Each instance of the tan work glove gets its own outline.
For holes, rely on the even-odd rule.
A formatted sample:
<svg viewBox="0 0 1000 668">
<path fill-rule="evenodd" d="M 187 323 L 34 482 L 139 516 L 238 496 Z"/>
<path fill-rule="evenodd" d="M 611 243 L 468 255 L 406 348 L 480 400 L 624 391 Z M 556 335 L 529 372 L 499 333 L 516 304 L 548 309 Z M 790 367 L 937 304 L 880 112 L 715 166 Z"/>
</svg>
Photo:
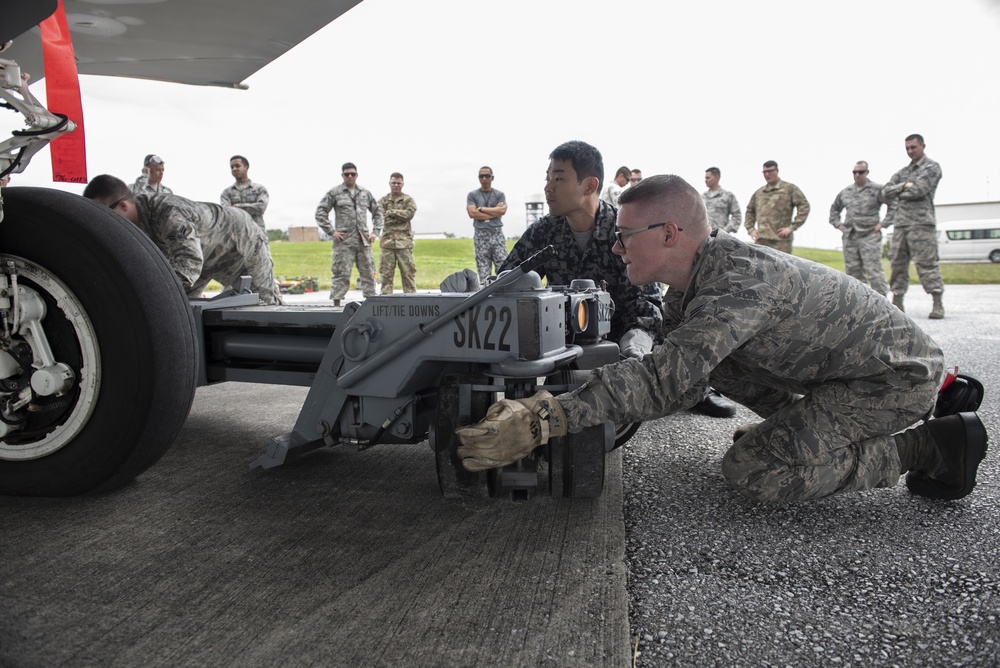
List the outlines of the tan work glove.
<svg viewBox="0 0 1000 668">
<path fill-rule="evenodd" d="M 528 399 L 503 399 L 493 404 L 489 409 L 485 418 L 478 423 L 456 429 L 455 433 L 462 444 L 457 451 L 464 468 L 473 472 L 505 466 L 528 456 L 535 447 L 548 442 L 549 438 L 564 436 L 568 431 L 564 410 L 549 392 L 540 391 Z"/>
</svg>

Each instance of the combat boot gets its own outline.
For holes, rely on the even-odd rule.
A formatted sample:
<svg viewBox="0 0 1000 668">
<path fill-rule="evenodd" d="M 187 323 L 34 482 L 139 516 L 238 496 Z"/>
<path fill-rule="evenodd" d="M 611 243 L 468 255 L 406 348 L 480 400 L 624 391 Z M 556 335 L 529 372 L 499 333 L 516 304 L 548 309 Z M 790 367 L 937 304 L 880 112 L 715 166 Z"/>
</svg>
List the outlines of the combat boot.
<svg viewBox="0 0 1000 668">
<path fill-rule="evenodd" d="M 962 498 L 970 493 L 975 486 L 978 467 L 987 452 L 988 436 L 983 424 L 975 413 L 967 412 L 931 420 L 895 436 L 902 468 L 906 474 L 906 485 L 912 493 L 931 498 L 954 500 Z"/>
<path fill-rule="evenodd" d="M 944 309 L 942 301 L 943 293 L 932 293 L 933 301 L 933 305 L 932 310 L 929 315 L 929 319 L 944 319 Z"/>
<path fill-rule="evenodd" d="M 893 293 L 892 301 L 893 305 L 897 307 L 900 311 L 905 312 L 903 295 Z"/>
</svg>

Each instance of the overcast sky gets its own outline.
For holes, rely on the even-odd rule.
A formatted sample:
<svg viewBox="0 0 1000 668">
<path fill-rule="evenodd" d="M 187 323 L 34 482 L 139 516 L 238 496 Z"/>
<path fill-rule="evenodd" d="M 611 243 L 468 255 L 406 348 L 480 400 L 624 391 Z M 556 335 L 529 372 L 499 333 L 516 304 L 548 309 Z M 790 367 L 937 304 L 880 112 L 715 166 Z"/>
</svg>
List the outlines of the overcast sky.
<svg viewBox="0 0 1000 668">
<path fill-rule="evenodd" d="M 869 161 L 873 180 L 883 182 L 908 162 L 903 146 L 906 134 L 923 133 L 928 155 L 942 164 L 944 176 L 937 192 L 937 204 L 1000 199 L 1000 164 L 996 159 L 1000 88 L 995 79 L 1000 53 L 1000 4 L 986 0 L 880 0 L 827 2 L 722 0 L 714 2 L 567 0 L 431 0 L 366 0 L 247 81 L 250 90 L 240 91 L 91 76 L 81 77 L 90 176 L 110 172 L 130 182 L 138 175 L 144 154 L 157 153 L 166 159 L 165 183 L 181 196 L 214 202 L 229 183 L 228 156 L 240 152 L 251 160 L 250 178 L 269 187 L 268 227 L 314 225 L 313 212 L 324 192 L 340 181 L 341 162 L 357 163 L 360 183 L 380 197 L 388 192 L 389 173 L 400 170 L 417 205 L 416 231 L 472 235 L 464 203 L 481 165 L 491 165 L 510 208 L 504 222 L 508 237 L 523 232 L 525 202 L 542 191 L 548 152 L 563 141 L 580 138 L 601 149 L 609 176 L 621 165 L 643 169 L 643 174 L 677 173 L 703 191 L 705 167 L 721 167 L 723 187 L 736 193 L 742 205 L 762 182 L 761 162 L 778 160 L 781 177 L 800 186 L 814 210 L 796 237 L 796 245 L 835 248 L 840 235 L 828 225 L 828 208 L 858 159 Z M 52 185 L 47 151 L 42 152 L 14 184 Z M 44 80 L 31 89 L 44 100 Z"/>
</svg>

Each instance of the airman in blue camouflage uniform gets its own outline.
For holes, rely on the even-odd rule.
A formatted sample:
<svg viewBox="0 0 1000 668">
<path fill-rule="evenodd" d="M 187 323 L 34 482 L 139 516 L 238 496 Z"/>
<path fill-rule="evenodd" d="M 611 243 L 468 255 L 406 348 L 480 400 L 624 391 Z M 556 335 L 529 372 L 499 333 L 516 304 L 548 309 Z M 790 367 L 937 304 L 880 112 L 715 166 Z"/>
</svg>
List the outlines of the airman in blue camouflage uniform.
<svg viewBox="0 0 1000 668">
<path fill-rule="evenodd" d="M 220 199 L 220 205 L 239 208 L 248 213 L 257 225 L 266 231 L 264 215 L 269 203 L 269 194 L 265 186 L 250 180 L 248 175 L 249 161 L 243 155 L 234 155 L 230 160 L 230 167 L 235 183 L 221 192 Z"/>
<path fill-rule="evenodd" d="M 768 161 L 763 164 L 763 173 L 766 184 L 754 193 L 747 205 L 744 224 L 750 236 L 759 244 L 775 248 L 791 255 L 794 231 L 803 225 L 810 211 L 810 205 L 801 190 L 793 184 L 780 180 L 777 162 Z"/>
<path fill-rule="evenodd" d="M 149 195 L 166 194 L 172 194 L 172 190 L 162 183 L 165 167 L 164 160 L 159 156 L 155 154 L 148 154 L 144 159 L 144 163 L 141 175 L 137 178 L 135 182 L 128 187 L 133 194 L 145 194 Z"/>
<path fill-rule="evenodd" d="M 723 229 L 730 233 L 736 233 L 741 223 L 741 210 L 736 196 L 719 185 L 721 170 L 716 167 L 709 167 L 705 173 L 705 182 L 708 189 L 702 195 L 706 208 L 709 222 L 713 229 Z"/>
<path fill-rule="evenodd" d="M 349 161 L 342 166 L 343 183 L 334 187 L 324 195 L 316 209 L 315 218 L 318 226 L 333 238 L 333 245 L 331 269 L 332 277 L 330 298 L 337 307 L 349 289 L 352 268 L 356 263 L 359 273 L 358 284 L 365 298 L 376 295 L 373 255 L 371 245 L 382 232 L 383 216 L 376 199 L 369 190 L 356 185 L 357 167 Z M 372 214 L 372 231 L 369 231 L 366 211 Z M 332 210 L 335 214 L 335 225 L 331 223 L 329 215 Z"/>
<path fill-rule="evenodd" d="M 620 166 L 617 170 L 613 179 L 606 187 L 601 196 L 601 200 L 616 208 L 617 204 L 618 198 L 623 190 L 629 183 L 630 169 L 626 166 Z"/>
<path fill-rule="evenodd" d="M 414 246 L 412 224 L 417 208 L 413 198 L 402 192 L 404 181 L 402 174 L 394 171 L 390 177 L 390 193 L 381 198 L 378 203 L 384 217 L 384 227 L 380 242 L 380 251 L 379 272 L 381 279 L 381 294 L 392 294 L 396 266 L 398 265 L 404 293 L 416 293 L 415 277 L 416 271 L 413 252 Z"/>
<path fill-rule="evenodd" d="M 726 479 L 744 495 L 759 501 L 803 501 L 856 490 L 894 486 L 904 472 L 911 492 L 929 497 L 956 499 L 972 491 L 978 466 L 986 452 L 988 436 L 976 413 L 966 412 L 930 419 L 944 371 L 942 350 L 919 327 L 875 292 L 841 272 L 758 245 L 748 245 L 722 231 L 711 231 L 700 195 L 677 176 L 655 176 L 621 194 L 616 252 L 624 258 L 630 281 L 639 285 L 661 280 L 672 287 L 668 290 L 662 343 L 643 359 L 628 359 L 593 371 L 581 388 L 555 398 L 543 391 L 527 399 L 497 401 L 479 423 L 455 430 L 461 442 L 458 452 L 468 470 L 481 470 L 514 462 L 548 439 L 591 425 L 654 419 L 694 404 L 708 382 L 757 413 L 763 421 L 738 431 L 721 464 Z"/>
<path fill-rule="evenodd" d="M 880 211 L 883 201 L 881 191 L 883 186 L 868 180 L 868 162 L 858 160 L 853 169 L 854 184 L 843 189 L 836 197 L 830 209 L 829 223 L 843 233 L 842 242 L 846 273 L 862 282 L 868 282 L 875 291 L 885 296 L 889 290 L 882 261 L 882 240 Z M 841 213 L 846 208 L 846 216 L 841 221 Z"/>
<path fill-rule="evenodd" d="M 212 279 L 227 287 L 234 287 L 242 275 L 251 276 L 251 290 L 259 294 L 261 301 L 266 304 L 281 304 L 282 300 L 273 273 L 273 264 L 265 234 L 244 211 L 209 203 L 192 201 L 172 194 L 150 195 L 132 195 L 125 183 L 111 175 L 100 175 L 89 182 L 83 196 L 112 208 L 143 230 L 166 257 L 189 297 L 199 297 Z"/>
<path fill-rule="evenodd" d="M 943 296 L 944 287 L 939 268 L 934 196 L 942 174 L 941 166 L 924 154 L 925 144 L 921 134 L 912 134 L 905 139 L 905 148 L 912 163 L 895 174 L 883 188 L 882 195 L 889 208 L 883 226 L 895 226 L 890 250 L 890 287 L 893 293 L 893 302 L 902 310 L 904 306 L 904 297 L 909 285 L 909 264 L 912 259 L 924 290 L 932 295 L 933 305 L 929 318 L 940 319 L 944 317 Z"/>
<path fill-rule="evenodd" d="M 493 268 L 499 268 L 505 260 L 508 252 L 502 226 L 502 216 L 508 211 L 504 193 L 492 187 L 494 175 L 492 168 L 484 165 L 479 171 L 480 188 L 469 193 L 467 197 L 467 213 L 474 221 L 474 246 L 476 263 L 480 281 L 484 282 L 492 273 Z"/>
</svg>

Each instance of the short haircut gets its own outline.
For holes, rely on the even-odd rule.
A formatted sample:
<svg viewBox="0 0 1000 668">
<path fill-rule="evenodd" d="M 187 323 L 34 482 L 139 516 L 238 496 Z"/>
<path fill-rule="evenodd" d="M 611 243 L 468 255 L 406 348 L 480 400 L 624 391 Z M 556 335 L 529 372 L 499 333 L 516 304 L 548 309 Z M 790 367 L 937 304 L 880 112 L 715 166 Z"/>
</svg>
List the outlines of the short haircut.
<svg viewBox="0 0 1000 668">
<path fill-rule="evenodd" d="M 619 176 L 623 176 L 627 179 L 630 174 L 630 169 L 626 166 L 620 166 L 616 172 L 615 177 Z"/>
<path fill-rule="evenodd" d="M 250 164 L 247 158 L 241 155 L 234 155 L 230 158 L 230 162 L 237 159 L 241 161 L 244 167 L 249 168 Z"/>
<path fill-rule="evenodd" d="M 715 167 L 710 167 L 706 169 L 706 173 L 710 173 L 717 177 L 721 177 L 721 172 L 719 168 Z"/>
<path fill-rule="evenodd" d="M 869 165 L 867 161 L 863 160 L 858 160 L 857 162 L 856 160 L 856 165 L 864 165 L 866 170 L 870 169 L 869 168 Z"/>
<path fill-rule="evenodd" d="M 906 141 L 916 140 L 919 144 L 924 145 L 924 138 L 919 134 L 911 134 L 905 138 L 905 142 Z"/>
<path fill-rule="evenodd" d="M 123 199 L 134 200 L 134 195 L 122 180 L 110 175 L 103 174 L 95 177 L 88 183 L 83 193 L 83 197 L 103 203 L 108 204 Z"/>
<path fill-rule="evenodd" d="M 493 172 L 493 171 L 491 167 L 487 166 L 483 165 L 485 166 L 480 167 L 479 170 L 481 172 L 484 170 L 489 170 L 489 171 L 492 176 Z"/>
<path fill-rule="evenodd" d="M 598 149 L 582 141 L 573 140 L 564 143 L 555 148 L 549 155 L 550 161 L 559 161 L 570 162 L 577 175 L 578 182 L 582 182 L 585 178 L 596 177 L 598 181 L 597 193 L 600 193 L 603 185 L 603 157 Z"/>
<path fill-rule="evenodd" d="M 402 174 L 398 172 L 394 172 L 390 175 L 390 179 L 395 178 L 397 178 L 401 180 L 405 180 Z"/>
<path fill-rule="evenodd" d="M 764 161 L 763 166 L 765 168 L 778 168 L 778 163 L 773 160 L 769 160 L 765 162 Z"/>
<path fill-rule="evenodd" d="M 630 174 L 641 174 L 641 170 L 639 169 L 635 169 L 635 168 L 630 170 Z"/>
<path fill-rule="evenodd" d="M 347 162 L 342 165 L 342 171 L 343 171 L 350 168 L 357 170 L 357 168 L 355 164 L 351 162 Z"/>
<path fill-rule="evenodd" d="M 701 222 L 707 227 L 707 215 L 703 200 L 699 192 L 678 175 L 655 175 L 646 178 L 623 192 L 618 201 L 620 207 L 630 204 L 655 204 L 664 210 L 672 212 L 682 219 L 675 221 L 681 227 L 693 223 Z"/>
</svg>

